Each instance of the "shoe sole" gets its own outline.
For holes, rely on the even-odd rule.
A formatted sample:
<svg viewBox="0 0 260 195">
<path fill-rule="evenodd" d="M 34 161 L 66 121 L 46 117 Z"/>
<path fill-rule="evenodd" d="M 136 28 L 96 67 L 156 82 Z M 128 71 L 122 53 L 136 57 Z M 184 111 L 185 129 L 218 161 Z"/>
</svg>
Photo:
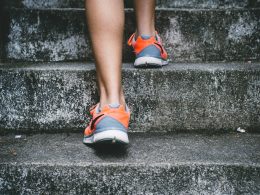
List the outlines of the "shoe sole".
<svg viewBox="0 0 260 195">
<path fill-rule="evenodd" d="M 168 64 L 168 61 L 153 57 L 140 57 L 135 60 L 134 65 L 137 68 L 162 68 L 160 67 L 164 66 Z"/>
<path fill-rule="evenodd" d="M 91 135 L 93 136 L 88 137 L 84 137 L 83 139 L 83 143 L 86 144 L 103 143 L 120 144 L 128 144 L 129 142 L 128 136 L 127 133 L 124 132 L 119 130 L 107 130 L 102 132 Z"/>
</svg>

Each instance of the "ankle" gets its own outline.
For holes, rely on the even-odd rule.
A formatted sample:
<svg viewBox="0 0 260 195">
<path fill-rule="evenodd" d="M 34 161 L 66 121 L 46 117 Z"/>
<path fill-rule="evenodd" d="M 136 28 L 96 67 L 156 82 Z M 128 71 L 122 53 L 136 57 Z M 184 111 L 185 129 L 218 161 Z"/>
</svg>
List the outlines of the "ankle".
<svg viewBox="0 0 260 195">
<path fill-rule="evenodd" d="M 125 100 L 123 99 L 124 100 L 118 99 L 107 99 L 103 100 L 100 100 L 100 109 L 104 108 L 102 107 L 106 105 L 112 104 L 117 105 L 115 104 L 121 105 L 125 105 Z"/>
<path fill-rule="evenodd" d="M 136 30 L 136 37 L 135 38 L 137 38 L 139 36 L 145 35 L 146 36 L 155 36 L 156 35 L 156 31 L 153 29 L 154 30 L 140 31 Z"/>
<path fill-rule="evenodd" d="M 113 104 L 117 104 L 124 105 L 126 104 L 125 101 L 124 93 L 122 87 L 118 93 L 107 94 L 105 91 L 101 91 L 100 100 L 100 107 L 101 109 L 104 105 Z"/>
</svg>

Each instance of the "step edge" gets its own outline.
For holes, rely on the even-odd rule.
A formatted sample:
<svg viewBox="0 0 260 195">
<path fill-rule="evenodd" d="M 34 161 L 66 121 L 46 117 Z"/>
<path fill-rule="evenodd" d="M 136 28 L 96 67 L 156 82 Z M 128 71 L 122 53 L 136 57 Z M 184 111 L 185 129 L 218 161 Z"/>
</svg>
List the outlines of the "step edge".
<svg viewBox="0 0 260 195">
<path fill-rule="evenodd" d="M 159 12 L 163 11 L 166 12 L 176 11 L 193 12 L 199 12 L 203 11 L 210 12 L 214 12 L 233 11 L 255 11 L 260 10 L 260 7 L 252 8 L 248 7 L 250 8 L 156 8 L 155 10 Z M 84 11 L 87 9 L 83 8 L 28 8 L 10 7 L 4 7 L 3 9 L 7 11 Z M 134 11 L 134 9 L 132 8 L 126 8 L 123 10 L 127 13 L 135 12 Z"/>
<path fill-rule="evenodd" d="M 219 63 L 171 63 L 163 68 L 157 69 L 138 69 L 134 67 L 132 63 L 122 63 L 122 70 L 135 71 L 150 71 L 155 72 L 176 71 L 186 71 L 188 70 L 208 72 L 217 71 L 256 71 L 260 70 L 260 62 L 254 62 L 250 63 L 244 62 L 221 62 Z M 82 62 L 76 63 L 78 62 L 63 62 L 31 63 L 33 62 L 27 63 L 10 63 L 0 63 L 0 70 L 3 71 L 75 71 L 73 72 L 82 71 L 91 71 L 95 70 L 95 64 L 86 62 L 86 63 Z"/>
<path fill-rule="evenodd" d="M 121 163 L 115 162 L 102 162 L 104 163 L 98 162 L 94 162 L 78 163 L 80 164 L 74 163 L 67 163 L 61 162 L 63 163 L 35 162 L 2 162 L 1 164 L 0 162 L 0 166 L 31 166 L 40 167 L 44 166 L 55 167 L 59 166 L 60 167 L 71 167 L 69 166 L 78 167 L 126 167 L 124 166 L 133 167 L 156 167 L 160 168 L 173 167 L 177 167 L 181 166 L 185 167 L 189 167 L 210 166 L 217 166 L 234 167 L 255 168 L 260 169 L 260 163 L 253 163 L 247 162 L 249 163 L 243 163 L 235 162 L 233 163 L 229 162 L 225 163 L 211 162 L 205 163 L 207 162 L 193 162 L 195 163 L 190 162 L 184 163 L 186 162 L 176 162 L 156 163 L 146 163 L 148 162 L 135 163 L 119 162 Z"/>
</svg>

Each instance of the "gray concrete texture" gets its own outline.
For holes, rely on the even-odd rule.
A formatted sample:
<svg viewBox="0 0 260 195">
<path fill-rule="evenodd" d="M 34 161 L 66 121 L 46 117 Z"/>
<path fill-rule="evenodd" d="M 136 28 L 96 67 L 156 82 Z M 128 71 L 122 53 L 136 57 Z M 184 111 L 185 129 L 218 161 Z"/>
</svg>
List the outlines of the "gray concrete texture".
<svg viewBox="0 0 260 195">
<path fill-rule="evenodd" d="M 260 131 L 260 64 L 249 63 L 245 64 L 234 63 L 230 64 L 180 64 L 176 63 L 162 69 L 135 69 L 129 64 L 124 64 L 123 73 L 123 80 L 127 101 L 132 111 L 130 132 L 150 132 L 199 131 L 203 132 L 214 131 L 234 131 L 239 127 L 244 128 L 248 131 Z M 11 66 L 3 63 L 0 67 L 0 122 L 1 133 L 12 132 L 58 132 L 65 131 L 72 132 L 83 130 L 89 118 L 88 108 L 99 100 L 96 85 L 96 78 L 94 65 L 81 63 L 50 63 L 48 64 L 35 64 Z"/>
<path fill-rule="evenodd" d="M 4 27 L 3 29 L 5 19 L 4 14 L 3 7 L 3 3 L 4 2 L 0 1 L 0 63 L 1 61 L 4 57 L 2 56 L 6 56 L 4 54 L 5 49 L 4 46 L 5 45 L 3 41 L 4 39 Z"/>
<path fill-rule="evenodd" d="M 221 61 L 260 61 L 260 9 L 209 10 L 202 10 L 162 9 L 157 11 L 157 29 L 164 41 L 165 47 L 169 54 L 171 60 L 178 62 L 198 62 Z M 93 61 L 93 56 L 90 45 L 86 26 L 84 9 L 49 9 L 39 10 L 17 9 L 10 9 L 7 14 L 9 19 L 6 21 L 5 58 L 10 60 L 27 61 Z M 127 38 L 135 31 L 135 22 L 133 10 L 126 10 L 126 18 L 124 48 L 124 62 L 128 62 L 133 61 L 134 56 L 131 48 L 126 45 Z"/>
<path fill-rule="evenodd" d="M 87 147 L 82 144 L 82 134 L 41 134 L 30 136 L 23 136 L 19 139 L 15 139 L 13 135 L 0 137 L 0 194 L 7 194 L 131 194 L 255 194 L 260 194 L 260 134 L 240 134 L 236 133 L 215 135 L 197 134 L 161 134 L 130 134 L 130 145 L 126 147 L 100 145 L 95 147 Z"/>
<path fill-rule="evenodd" d="M 258 0 L 157 0 L 157 7 L 162 8 L 217 8 L 240 8 L 259 7 L 260 5 L 260 1 Z M 84 0 L 44 0 L 46 1 L 38 0 L 2 0 L 4 1 L 6 6 L 10 6 L 18 8 L 31 8 L 35 9 L 48 8 L 84 8 Z M 133 0 L 125 0 L 125 6 L 129 8 L 129 7 L 133 7 Z"/>
</svg>

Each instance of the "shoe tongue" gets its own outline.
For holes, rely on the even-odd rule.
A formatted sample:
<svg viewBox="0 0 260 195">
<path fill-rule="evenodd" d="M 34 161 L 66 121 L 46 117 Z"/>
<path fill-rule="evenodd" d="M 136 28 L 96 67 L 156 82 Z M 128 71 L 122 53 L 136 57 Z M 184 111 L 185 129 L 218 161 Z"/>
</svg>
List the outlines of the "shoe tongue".
<svg viewBox="0 0 260 195">
<path fill-rule="evenodd" d="M 153 36 L 147 35 L 141 35 L 141 37 L 143 40 L 147 40 L 151 38 Z"/>
<path fill-rule="evenodd" d="M 119 108 L 120 106 L 120 104 L 116 103 L 113 103 L 109 104 L 109 107 L 112 108 Z"/>
</svg>

